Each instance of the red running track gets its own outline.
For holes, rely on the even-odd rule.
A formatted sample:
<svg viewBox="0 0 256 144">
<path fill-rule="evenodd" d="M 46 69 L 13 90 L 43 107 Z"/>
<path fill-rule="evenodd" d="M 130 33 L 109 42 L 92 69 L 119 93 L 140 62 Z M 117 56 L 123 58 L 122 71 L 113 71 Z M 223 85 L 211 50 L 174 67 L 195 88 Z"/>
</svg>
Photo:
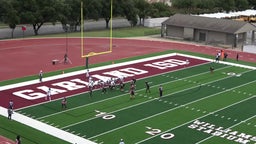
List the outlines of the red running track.
<svg viewBox="0 0 256 144">
<path fill-rule="evenodd" d="M 47 72 L 59 70 L 85 65 L 85 59 L 81 57 L 80 38 L 68 38 L 68 41 L 64 38 L 48 38 L 46 39 L 28 39 L 8 40 L 4 40 L 0 41 L 0 81 L 8 80 L 31 75 L 37 75 L 40 70 L 43 70 L 43 72 Z M 173 49 L 201 53 L 211 55 L 214 57 L 218 48 L 207 46 L 202 46 L 190 44 L 172 42 L 162 41 L 143 40 L 133 39 L 113 39 L 113 52 L 108 54 L 101 55 L 95 56 L 90 58 L 89 63 L 92 64 L 103 62 L 112 61 L 119 59 L 137 56 L 147 54 L 169 50 Z M 85 41 L 86 45 L 91 49 L 87 51 L 105 51 L 109 45 L 109 40 L 102 38 L 87 38 Z M 66 52 L 66 45 L 68 48 L 68 56 L 72 63 L 64 65 L 65 64 L 52 65 L 52 60 L 57 59 L 62 60 L 64 55 Z M 238 59 L 245 61 L 255 62 L 256 55 L 254 54 L 239 52 L 240 58 Z M 229 57 L 235 59 L 237 51 L 227 50 Z"/>
</svg>

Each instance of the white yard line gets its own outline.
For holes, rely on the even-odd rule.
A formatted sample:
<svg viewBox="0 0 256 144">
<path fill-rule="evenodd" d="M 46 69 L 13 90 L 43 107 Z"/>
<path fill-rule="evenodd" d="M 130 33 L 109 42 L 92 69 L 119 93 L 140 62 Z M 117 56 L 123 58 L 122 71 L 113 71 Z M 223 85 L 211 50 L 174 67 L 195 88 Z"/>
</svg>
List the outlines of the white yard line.
<svg viewBox="0 0 256 144">
<path fill-rule="evenodd" d="M 166 111 L 164 111 L 160 113 L 153 115 L 150 116 L 146 118 L 138 120 L 139 121 L 135 121 L 126 125 L 124 125 L 122 126 L 111 130 L 89 138 L 87 139 L 90 139 L 106 134 L 110 132 L 112 132 L 119 129 L 123 128 L 127 126 L 129 126 L 136 123 L 146 120 L 153 117 L 158 116 L 165 113 L 172 111 L 179 108 L 184 107 L 191 104 L 205 99 L 210 98 L 216 95 L 232 90 L 246 85 L 252 83 L 256 82 L 256 80 L 253 81 L 248 83 L 235 87 L 228 89 L 227 89 L 224 91 L 219 92 L 208 96 L 206 97 L 201 98 L 194 101 L 192 101 L 188 103 L 181 105 L 177 107 L 175 107 Z M 251 98 L 250 96 L 249 100 Z M 168 96 L 170 95 L 165 95 Z M 255 97 L 254 95 L 253 97 Z M 244 101 L 243 99 L 242 101 Z"/>
<path fill-rule="evenodd" d="M 131 106 L 116 110 L 116 111 L 109 112 L 109 114 L 110 114 L 124 110 L 129 108 L 134 107 L 138 105 L 139 105 L 150 102 L 155 100 L 156 99 L 152 99 L 150 100 L 136 104 L 132 105 Z M 96 119 L 98 117 L 92 117 L 94 118 L 87 119 L 83 121 L 79 121 L 79 122 L 68 125 L 64 127 L 61 128 L 64 129 L 68 127 L 76 125 L 90 120 Z M 198 85 L 193 87 L 192 87 L 185 89 L 184 89 L 180 91 L 175 92 L 171 94 L 164 95 L 164 97 L 165 97 L 178 93 L 191 89 L 198 87 Z M 153 86 L 153 87 L 157 87 L 157 86 L 165 84 L 172 83 L 173 81 L 172 82 L 168 82 Z M 180 79 L 178 80 L 181 80 L 185 79 L 196 76 L 194 75 L 192 76 Z M 216 81 L 211 81 L 211 82 L 206 83 L 203 85 L 208 85 L 206 84 L 214 82 Z M 115 97 L 111 98 L 109 99 L 112 99 L 117 98 Z M 226 78 L 222 78 L 225 79 L 229 77 L 224 77 Z M 242 86 L 244 85 L 241 85 L 238 87 Z M 143 90 L 145 89 L 142 89 L 139 91 Z M 177 80 L 175 80 L 175 81 L 179 81 Z M 197 74 L 200 75 L 201 75 L 201 74 Z M 125 94 L 121 95 L 122 96 Z M 203 74 L 205 73 L 201 73 Z M 215 80 L 217 81 L 219 80 Z M 118 97 L 120 97 L 119 95 Z M 103 99 L 102 101 L 104 101 Z"/>
<path fill-rule="evenodd" d="M 146 141 L 158 136 L 168 132 L 176 129 L 183 126 L 188 124 L 196 120 L 206 117 L 215 113 L 223 110 L 238 104 L 251 99 L 256 97 L 255 95 L 251 97 L 250 97 L 238 102 L 232 104 L 222 108 L 215 111 L 213 111 L 205 115 L 192 120 L 182 124 L 183 125 L 180 125 L 165 131 L 158 134 L 150 137 L 141 141 L 134 143 L 137 144 L 138 144 Z"/>
<path fill-rule="evenodd" d="M 233 63 L 224 61 L 220 61 L 217 63 L 224 64 L 232 66 L 240 67 L 249 69 L 254 70 L 256 70 L 256 67 L 245 65 Z M 177 53 L 177 55 L 187 57 L 199 59 L 203 60 L 208 61 L 214 62 L 216 60 L 212 59 L 205 58 L 194 56 L 183 54 Z"/>
<path fill-rule="evenodd" d="M 128 95 L 128 93 L 124 93 L 126 94 L 122 94 L 115 97 L 112 97 L 98 101 L 94 102 L 84 105 L 72 108 L 58 112 L 44 116 L 36 118 L 38 119 L 41 119 L 52 116 L 65 112 L 70 111 L 81 108 L 89 106 L 95 104 L 99 103 L 113 99 L 118 98 L 125 95 Z M 178 79 L 168 82 L 163 83 L 156 85 L 151 86 L 151 88 L 158 87 L 158 86 L 167 84 L 182 80 L 190 78 L 197 76 L 204 75 L 202 74 L 210 73 L 208 72 L 209 71 L 205 72 L 194 75 L 186 77 L 185 77 Z M 143 89 L 137 90 L 137 92 L 145 90 L 145 88 L 141 88 Z M 229 68 L 230 67 L 224 67 L 219 69 L 218 70 Z M 162 74 L 158 74 L 158 75 L 162 75 L 167 73 L 161 73 Z M 79 94 L 76 94 L 73 96 L 77 95 Z M 36 104 L 39 105 L 41 104 Z M 21 108 L 22 109 L 25 107 Z M 198 66 L 197 64 L 196 66 Z M 166 72 L 168 73 L 170 72 Z M 143 79 L 145 79 L 144 77 Z M 34 104 L 33 106 L 35 106 Z"/>
<path fill-rule="evenodd" d="M 238 123 L 227 128 L 225 129 L 230 129 L 235 127 L 241 124 L 246 122 L 247 121 L 256 117 L 256 115 L 253 116 L 248 118 Z M 214 135 L 211 136 L 206 138 L 196 143 L 197 144 L 199 144 L 215 136 L 212 136 Z"/>
<path fill-rule="evenodd" d="M 190 68 L 198 66 L 207 64 L 208 63 L 203 63 L 201 64 L 196 65 L 192 66 L 186 67 L 179 69 L 171 71 L 173 72 L 178 71 L 186 68 Z M 31 107 L 45 103 L 48 103 L 48 101 L 47 101 L 40 103 L 24 107 L 17 109 L 18 110 L 26 108 Z M 164 72 L 166 73 L 155 74 L 157 75 L 152 75 L 138 79 L 138 80 L 143 79 L 145 79 L 149 77 L 161 75 L 166 74 L 171 72 Z M 84 93 L 88 93 L 88 91 L 86 92 L 79 93 L 72 95 L 71 96 L 71 97 L 76 96 L 77 96 Z M 56 101 L 61 99 L 63 98 L 58 98 L 51 101 Z M 224 67 L 217 70 L 223 69 L 228 67 Z M 205 73 L 209 73 L 208 70 L 207 72 L 203 72 Z M 100 88 L 96 89 L 94 90 L 99 90 Z M 94 104 L 94 103 L 92 103 L 88 105 Z M 108 98 L 111 99 L 113 98 Z M 103 99 L 102 101 L 104 101 Z M 101 102 L 100 100 L 99 102 Z M 94 102 L 96 103 L 98 102 Z M 83 107 L 82 105 L 81 107 Z M 70 110 L 69 108 L 68 110 Z"/>
</svg>

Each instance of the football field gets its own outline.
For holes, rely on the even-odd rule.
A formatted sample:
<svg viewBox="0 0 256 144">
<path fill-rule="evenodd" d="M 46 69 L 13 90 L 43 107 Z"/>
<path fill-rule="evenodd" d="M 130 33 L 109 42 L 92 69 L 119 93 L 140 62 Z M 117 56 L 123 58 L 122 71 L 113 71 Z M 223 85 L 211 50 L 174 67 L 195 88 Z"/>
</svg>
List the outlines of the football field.
<svg viewBox="0 0 256 144">
<path fill-rule="evenodd" d="M 255 67 L 248 66 L 222 61 L 217 63 L 209 59 L 188 55 L 173 53 L 167 54 L 89 69 L 94 83 L 91 97 L 88 88 L 89 82 L 85 75 L 85 71 L 81 71 L 70 73 L 48 78 L 41 83 L 37 81 L 32 81 L 1 88 L 0 94 L 11 95 L 16 99 L 17 113 L 24 115 L 35 120 L 93 142 L 103 144 L 118 144 L 121 138 L 128 144 L 229 144 L 237 143 L 248 144 L 252 144 L 256 143 L 256 81 L 255 77 L 256 73 Z M 103 93 L 102 88 L 98 83 L 102 81 L 106 82 L 111 79 L 120 79 L 124 77 L 124 91 L 121 91 L 117 80 L 116 85 L 112 90 L 107 87 L 107 92 Z M 136 79 L 135 88 L 135 98 L 131 100 L 129 91 L 132 79 Z M 52 88 L 52 100 L 50 101 L 45 99 L 48 88 Z M 67 108 L 61 108 L 61 102 L 65 96 L 67 99 Z M 145 82 L 147 81 L 150 86 L 150 92 L 146 92 Z M 159 97 L 159 87 L 163 86 L 163 96 Z M 215 68 L 213 72 L 208 69 L 211 67 Z"/>
</svg>

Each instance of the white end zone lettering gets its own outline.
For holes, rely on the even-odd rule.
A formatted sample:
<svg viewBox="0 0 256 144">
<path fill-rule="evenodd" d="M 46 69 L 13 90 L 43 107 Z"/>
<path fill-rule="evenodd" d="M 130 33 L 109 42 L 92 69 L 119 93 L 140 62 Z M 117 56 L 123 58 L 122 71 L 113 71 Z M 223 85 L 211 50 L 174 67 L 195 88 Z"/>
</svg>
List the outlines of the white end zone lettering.
<svg viewBox="0 0 256 144">
<path fill-rule="evenodd" d="M 133 74 L 129 74 L 122 72 L 121 72 L 117 70 L 113 71 L 103 73 L 103 74 L 112 76 L 117 77 L 117 76 L 130 77 L 135 76 Z"/>
<path fill-rule="evenodd" d="M 46 97 L 46 94 L 38 92 L 34 92 L 33 90 L 23 90 L 21 91 L 13 92 L 13 95 L 15 95 L 22 98 L 29 100 L 33 100 Z"/>
<path fill-rule="evenodd" d="M 87 87 L 83 85 L 79 85 L 75 83 L 68 81 L 65 81 L 61 82 L 53 84 L 51 85 L 61 87 L 71 91 L 74 90 L 80 89 L 85 87 Z"/>
<path fill-rule="evenodd" d="M 41 86 L 36 88 L 43 91 L 43 93 L 41 92 L 35 92 L 35 91 L 30 89 L 18 91 L 17 92 L 13 92 L 12 94 L 19 97 L 29 100 L 33 100 L 43 98 L 47 96 L 47 94 L 46 94 L 49 89 L 49 87 L 45 86 Z M 66 92 L 68 91 L 60 89 L 52 88 L 51 89 L 51 95 L 54 95 Z"/>
<path fill-rule="evenodd" d="M 151 59 L 145 59 L 141 61 L 135 61 L 131 63 L 120 65 L 121 67 L 112 65 L 109 67 L 104 67 L 104 69 L 99 69 L 95 70 L 93 74 L 91 75 L 93 79 L 93 85 L 98 85 L 100 81 L 100 83 L 109 81 L 111 79 L 119 79 L 121 80 L 125 78 L 132 77 L 141 76 L 146 75 L 151 73 L 147 68 L 157 68 L 160 74 L 163 72 L 162 69 L 166 69 L 183 65 L 186 65 L 187 63 L 185 58 L 169 58 L 174 55 L 174 54 L 163 56 L 158 56 L 157 58 Z M 12 90 L 11 93 L 15 96 L 20 97 L 26 100 L 34 100 L 38 99 L 45 98 L 50 87 L 51 89 L 51 95 L 54 95 L 59 98 L 58 94 L 62 95 L 67 93 L 67 96 L 70 91 L 82 90 L 86 91 L 89 89 L 84 89 L 90 84 L 86 78 L 81 76 L 84 75 L 84 71 L 81 71 L 81 75 L 79 71 L 79 76 L 75 78 L 67 80 L 66 75 L 64 80 L 60 81 L 62 77 L 55 77 L 52 79 L 47 80 L 47 87 L 45 83 L 40 83 L 43 85 L 37 85 L 38 83 L 31 82 L 36 85 L 31 85 L 27 83 L 20 83 L 23 85 L 14 85 L 18 87 L 27 86 L 22 89 L 16 90 Z M 10 87 L 9 85 L 3 89 L 9 91 Z M 147 69 L 143 70 L 145 65 Z M 104 118 L 113 118 L 108 116 Z M 137 65 L 133 67 L 133 64 Z M 53 79 L 54 81 L 49 81 Z M 58 82 L 55 81 L 58 79 Z"/>
<path fill-rule="evenodd" d="M 185 61 L 174 59 L 170 59 L 168 60 L 167 60 L 156 62 L 149 64 L 144 64 L 144 66 L 156 68 L 161 70 L 174 67 L 181 65 L 185 65 L 188 63 Z"/>
<path fill-rule="evenodd" d="M 54 95 L 66 92 L 68 91 L 60 89 L 52 88 L 51 86 L 51 95 Z M 43 90 L 46 94 L 47 93 L 49 89 L 49 87 L 45 86 L 39 86 L 41 87 L 37 87 L 37 89 Z"/>
<path fill-rule="evenodd" d="M 143 70 L 135 68 L 133 68 L 129 67 L 131 68 L 120 69 L 120 71 L 131 73 L 135 75 L 140 75 L 148 73 L 148 71 Z"/>
<path fill-rule="evenodd" d="M 103 81 L 103 82 L 107 82 L 112 79 L 111 78 L 111 77 L 104 76 L 96 74 L 95 74 L 93 75 L 92 76 L 92 77 Z"/>
<path fill-rule="evenodd" d="M 38 87 L 34 90 L 29 89 L 25 90 L 23 90 L 11 93 L 14 95 L 28 100 L 33 100 L 43 98 L 47 96 L 47 94 L 46 94 L 50 87 L 51 89 L 51 94 L 54 95 L 62 93 L 69 91 L 80 89 L 86 87 L 85 85 L 79 85 L 73 82 L 69 81 L 65 81 L 63 82 L 56 83 L 51 85 L 56 86 L 63 88 L 67 89 L 66 90 L 62 89 L 58 89 L 53 87 L 44 86 L 40 86 Z M 79 80 L 77 79 L 72 80 L 74 81 L 78 81 Z M 82 83 L 82 81 L 80 81 L 78 82 Z M 41 91 L 38 91 L 39 90 Z"/>
<path fill-rule="evenodd" d="M 89 85 L 89 82 L 84 81 L 80 79 L 74 79 L 70 80 L 70 81 L 82 84 L 87 85 Z"/>
</svg>

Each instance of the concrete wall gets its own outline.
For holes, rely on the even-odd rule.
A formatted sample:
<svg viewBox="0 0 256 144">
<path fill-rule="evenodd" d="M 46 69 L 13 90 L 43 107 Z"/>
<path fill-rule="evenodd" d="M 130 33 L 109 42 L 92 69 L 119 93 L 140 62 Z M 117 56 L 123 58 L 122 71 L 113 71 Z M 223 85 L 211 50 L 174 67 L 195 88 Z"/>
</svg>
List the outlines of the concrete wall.
<svg viewBox="0 0 256 144">
<path fill-rule="evenodd" d="M 184 39 L 189 40 L 194 40 L 194 29 L 192 28 L 186 28 L 185 26 L 184 30 L 184 34 L 183 35 Z"/>
<path fill-rule="evenodd" d="M 168 37 L 170 37 L 183 38 L 184 28 L 183 27 L 173 26 L 167 26 L 166 31 L 167 32 L 166 35 Z"/>
<path fill-rule="evenodd" d="M 246 52 L 251 53 L 255 53 L 256 55 L 256 45 L 247 45 L 243 46 L 243 51 Z"/>
<path fill-rule="evenodd" d="M 208 35 L 208 31 L 204 30 L 201 30 L 195 29 L 194 34 L 194 41 L 201 42 L 202 42 L 200 39 L 200 33 L 205 33 L 205 37 L 206 35 L 205 39 L 207 41 L 208 37 L 207 39 Z"/>
<path fill-rule="evenodd" d="M 226 33 L 217 32 L 213 31 L 209 31 L 208 36 L 207 44 L 208 43 L 216 43 L 223 44 L 227 44 Z"/>
<path fill-rule="evenodd" d="M 226 34 L 226 43 L 232 45 L 234 45 L 235 39 L 235 35 L 233 34 Z"/>
<path fill-rule="evenodd" d="M 162 23 L 163 22 L 169 18 L 170 17 L 163 17 L 161 18 L 155 18 L 145 19 L 144 24 L 144 26 L 149 27 L 161 27 Z"/>
</svg>

